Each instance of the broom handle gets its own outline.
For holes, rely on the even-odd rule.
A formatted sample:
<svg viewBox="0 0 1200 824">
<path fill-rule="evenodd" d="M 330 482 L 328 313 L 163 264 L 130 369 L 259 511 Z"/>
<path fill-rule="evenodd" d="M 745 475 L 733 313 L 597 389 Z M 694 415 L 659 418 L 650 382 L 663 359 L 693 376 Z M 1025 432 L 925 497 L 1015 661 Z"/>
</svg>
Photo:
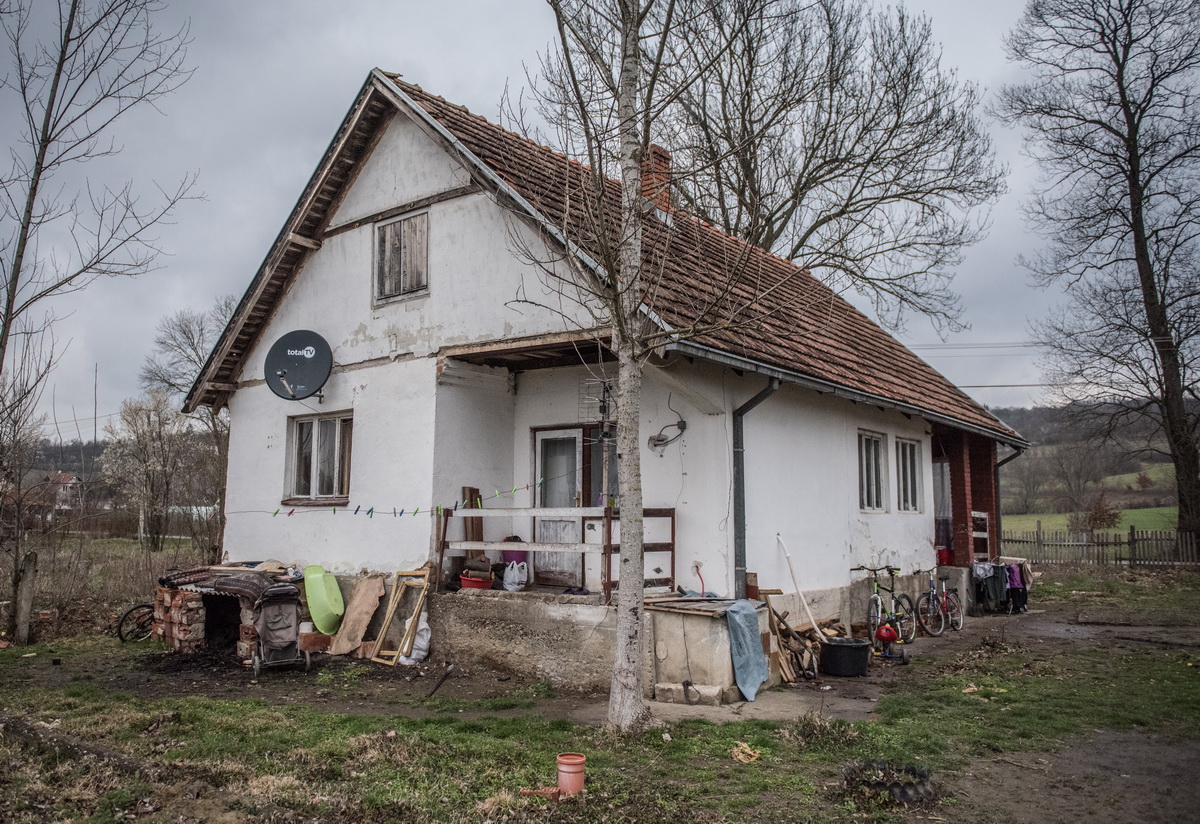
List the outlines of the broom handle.
<svg viewBox="0 0 1200 824">
<path fill-rule="evenodd" d="M 809 607 L 806 599 L 798 584 L 791 557 L 786 545 L 779 533 L 776 536 L 778 542 L 784 553 L 794 586 L 804 610 L 815 631 L 820 632 L 819 627 Z"/>
</svg>

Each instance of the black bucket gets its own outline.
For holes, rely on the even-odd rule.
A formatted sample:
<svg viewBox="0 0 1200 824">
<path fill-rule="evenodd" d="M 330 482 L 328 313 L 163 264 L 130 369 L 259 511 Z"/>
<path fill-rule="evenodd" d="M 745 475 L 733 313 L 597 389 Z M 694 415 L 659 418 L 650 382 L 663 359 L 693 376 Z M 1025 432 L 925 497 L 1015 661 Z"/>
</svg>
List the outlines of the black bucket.
<svg viewBox="0 0 1200 824">
<path fill-rule="evenodd" d="M 821 668 L 825 674 L 835 676 L 863 676 L 867 675 L 870 652 L 870 641 L 863 639 L 834 637 L 825 639 L 822 643 Z"/>
</svg>

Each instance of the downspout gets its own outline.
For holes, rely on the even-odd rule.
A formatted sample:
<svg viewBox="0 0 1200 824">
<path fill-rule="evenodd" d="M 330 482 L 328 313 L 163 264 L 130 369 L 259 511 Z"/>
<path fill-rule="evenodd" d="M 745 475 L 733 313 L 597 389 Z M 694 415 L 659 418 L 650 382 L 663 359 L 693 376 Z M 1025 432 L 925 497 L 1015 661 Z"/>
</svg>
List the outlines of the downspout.
<svg viewBox="0 0 1200 824">
<path fill-rule="evenodd" d="M 1000 475 L 1000 467 L 1021 456 L 1026 450 L 1018 448 L 1013 454 L 995 463 L 994 472 L 995 497 L 996 505 L 996 531 L 998 547 L 998 555 L 1002 555 L 1003 544 L 1002 529 L 1002 509 Z"/>
<path fill-rule="evenodd" d="M 741 599 L 746 598 L 746 578 L 747 567 L 744 439 L 743 419 L 745 415 L 777 391 L 781 384 L 779 378 L 770 378 L 768 386 L 735 410 L 733 414 L 733 450 L 735 553 L 734 557 L 735 587 L 734 598 Z"/>
</svg>

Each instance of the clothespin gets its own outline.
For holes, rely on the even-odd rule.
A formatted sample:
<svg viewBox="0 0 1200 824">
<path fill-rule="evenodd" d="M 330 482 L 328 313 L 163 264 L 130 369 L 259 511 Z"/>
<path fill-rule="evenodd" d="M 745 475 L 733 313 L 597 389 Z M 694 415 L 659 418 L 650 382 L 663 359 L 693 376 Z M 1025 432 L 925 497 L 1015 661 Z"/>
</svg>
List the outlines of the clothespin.
<svg viewBox="0 0 1200 824">
<path fill-rule="evenodd" d="M 281 510 L 277 508 L 273 514 L 272 517 L 274 517 L 278 515 L 280 511 Z"/>
<path fill-rule="evenodd" d="M 369 518 L 373 517 L 374 508 L 372 507 L 370 508 L 369 508 L 366 514 L 367 514 Z"/>
<path fill-rule="evenodd" d="M 361 508 L 361 505 L 357 505 L 355 509 L 353 514 L 356 515 L 358 514 Z"/>
</svg>

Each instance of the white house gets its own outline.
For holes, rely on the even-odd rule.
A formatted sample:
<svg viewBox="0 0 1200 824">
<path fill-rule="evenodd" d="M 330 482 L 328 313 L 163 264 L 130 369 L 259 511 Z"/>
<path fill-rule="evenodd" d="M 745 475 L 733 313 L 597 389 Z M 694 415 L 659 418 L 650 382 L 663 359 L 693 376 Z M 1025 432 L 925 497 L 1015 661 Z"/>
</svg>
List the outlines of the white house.
<svg viewBox="0 0 1200 824">
<path fill-rule="evenodd" d="M 603 432 L 615 415 L 610 389 L 615 374 L 602 328 L 552 289 L 531 261 L 563 255 L 557 230 L 577 219 L 580 166 L 378 69 L 370 75 L 186 400 L 186 408 L 228 406 L 232 427 L 224 546 L 233 557 L 318 563 L 336 572 L 410 569 L 441 555 L 439 510 L 450 509 L 448 540 L 464 539 L 463 508 L 603 507 Z M 1016 434 L 830 290 L 791 264 L 734 240 L 662 202 L 648 229 L 648 247 L 665 276 L 649 317 L 669 328 L 682 328 L 703 292 L 731 276 L 780 286 L 753 300 L 770 311 L 762 324 L 668 342 L 646 367 L 642 416 L 644 506 L 674 514 L 648 520 L 648 541 L 674 545 L 674 553 L 647 554 L 647 579 L 732 595 L 740 556 L 762 586 L 794 590 L 776 535 L 788 543 L 802 587 L 832 612 L 856 565 L 931 566 L 933 543 L 952 545 L 958 565 L 996 549 L 996 445 L 1025 446 Z M 294 330 L 312 330 L 332 347 L 333 369 L 318 395 L 295 401 L 280 395 L 263 363 L 271 344 Z M 603 544 L 603 519 L 561 515 L 482 518 L 484 542 L 515 534 L 532 543 Z M 531 560 L 539 582 L 600 591 L 606 582 L 604 553 L 538 551 Z M 744 450 L 734 450 L 738 429 L 744 431 Z M 744 483 L 744 508 L 735 504 Z"/>
</svg>

